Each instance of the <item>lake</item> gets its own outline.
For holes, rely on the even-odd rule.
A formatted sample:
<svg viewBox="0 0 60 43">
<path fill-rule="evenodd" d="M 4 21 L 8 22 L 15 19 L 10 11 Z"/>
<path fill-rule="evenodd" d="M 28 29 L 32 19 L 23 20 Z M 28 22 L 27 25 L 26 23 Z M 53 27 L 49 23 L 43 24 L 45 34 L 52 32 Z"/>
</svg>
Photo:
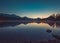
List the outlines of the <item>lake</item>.
<svg viewBox="0 0 60 43">
<path fill-rule="evenodd" d="M 46 43 L 44 42 L 49 43 L 49 42 L 52 43 L 60 43 L 60 23 L 51 23 L 53 22 L 49 23 L 34 23 L 36 22 L 28 23 L 19 23 L 13 22 L 15 23 L 0 23 L 0 43 L 42 43 L 42 42 Z"/>
</svg>

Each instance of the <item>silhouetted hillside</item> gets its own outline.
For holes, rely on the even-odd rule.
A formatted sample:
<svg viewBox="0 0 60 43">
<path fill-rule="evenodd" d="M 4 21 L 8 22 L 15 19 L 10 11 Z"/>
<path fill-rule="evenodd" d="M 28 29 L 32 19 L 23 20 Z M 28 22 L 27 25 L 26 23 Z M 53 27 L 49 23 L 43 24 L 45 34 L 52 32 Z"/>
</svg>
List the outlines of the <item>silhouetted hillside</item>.
<svg viewBox="0 0 60 43">
<path fill-rule="evenodd" d="M 44 18 L 43 20 L 50 21 L 60 21 L 60 14 L 54 14 L 50 15 L 48 18 Z"/>
<path fill-rule="evenodd" d="M 37 22 L 41 20 L 40 18 L 32 19 L 34 18 L 22 17 L 18 16 L 14 14 L 6 14 L 0 13 L 0 21 L 3 21 L 1 20 L 6 21 L 11 20 L 9 21 L 14 20 L 22 22 L 30 22 L 34 21 Z"/>
<path fill-rule="evenodd" d="M 22 18 L 14 14 L 6 14 L 0 13 L 0 20 L 18 20 Z"/>
<path fill-rule="evenodd" d="M 60 21 L 60 14 L 56 14 L 56 20 Z"/>
</svg>

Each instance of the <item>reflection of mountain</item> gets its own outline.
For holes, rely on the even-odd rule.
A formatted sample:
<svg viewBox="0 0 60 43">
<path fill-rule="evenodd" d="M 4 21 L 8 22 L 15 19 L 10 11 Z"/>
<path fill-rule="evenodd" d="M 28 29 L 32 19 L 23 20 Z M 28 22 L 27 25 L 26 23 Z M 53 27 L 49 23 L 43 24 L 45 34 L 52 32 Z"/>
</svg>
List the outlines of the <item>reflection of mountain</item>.
<svg viewBox="0 0 60 43">
<path fill-rule="evenodd" d="M 60 23 L 56 23 L 56 27 L 60 27 Z"/>
<path fill-rule="evenodd" d="M 60 22 L 45 22 L 48 24 L 53 27 L 55 27 L 59 28 L 60 26 Z"/>
<path fill-rule="evenodd" d="M 52 34 L 53 37 L 59 40 L 60 40 L 60 36 L 58 35 L 56 35 Z"/>
<path fill-rule="evenodd" d="M 33 21 L 29 22 L 30 21 L 26 22 L 20 22 L 22 21 L 18 22 L 7 22 L 3 21 L 5 22 L 0 22 L 0 27 L 12 26 L 14 26 L 22 24 L 27 25 L 25 24 L 32 23 L 38 23 L 38 24 L 42 22 L 35 22 L 37 21 L 31 22 Z M 43 22 L 46 23 L 53 27 L 58 27 L 56 28 L 60 27 L 60 23 L 56 22 Z"/>
<path fill-rule="evenodd" d="M 11 26 L 15 26 L 21 24 L 18 22 L 0 22 L 0 27 L 6 27 Z"/>
</svg>

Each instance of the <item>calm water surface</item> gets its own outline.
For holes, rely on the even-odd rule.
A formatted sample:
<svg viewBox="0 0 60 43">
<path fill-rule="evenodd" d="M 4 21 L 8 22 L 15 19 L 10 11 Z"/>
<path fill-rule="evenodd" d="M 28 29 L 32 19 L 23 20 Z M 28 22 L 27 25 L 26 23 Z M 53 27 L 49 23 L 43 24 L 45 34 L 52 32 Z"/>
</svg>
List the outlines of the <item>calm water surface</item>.
<svg viewBox="0 0 60 43">
<path fill-rule="evenodd" d="M 26 43 L 30 41 L 35 41 L 44 40 L 57 39 L 59 39 L 53 36 L 56 35 L 60 36 L 60 28 L 57 24 L 57 28 L 55 25 L 51 25 L 51 27 L 49 24 L 45 23 L 29 23 L 27 24 L 21 24 L 14 26 L 15 24 L 12 26 L 7 26 L 12 24 L 8 24 L 6 27 L 5 25 L 3 26 L 0 25 L 1 26 L 0 29 L 0 43 L 21 43 L 19 42 L 23 43 L 26 42 Z"/>
</svg>

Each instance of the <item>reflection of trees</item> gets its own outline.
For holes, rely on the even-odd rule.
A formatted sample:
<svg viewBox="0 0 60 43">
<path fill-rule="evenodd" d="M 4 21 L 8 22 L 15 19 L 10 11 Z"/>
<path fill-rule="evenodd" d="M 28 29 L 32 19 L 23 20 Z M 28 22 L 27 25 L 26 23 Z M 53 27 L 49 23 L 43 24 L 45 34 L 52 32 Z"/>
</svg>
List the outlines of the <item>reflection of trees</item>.
<svg viewBox="0 0 60 43">
<path fill-rule="evenodd" d="M 14 26 L 22 24 L 27 25 L 25 24 L 32 23 L 36 23 L 39 24 L 43 22 L 38 21 L 40 22 L 36 21 L 32 22 L 34 21 L 20 21 L 14 22 L 10 22 L 4 21 L 6 22 L 0 22 L 0 27 L 9 26 Z M 53 27 L 55 27 L 59 28 L 60 27 L 60 23 L 58 22 L 44 22 L 42 23 L 46 23 Z"/>
<path fill-rule="evenodd" d="M 0 27 L 3 27 L 14 26 L 22 24 L 27 25 L 25 24 L 32 23 L 41 23 L 39 22 L 31 22 L 33 21 L 29 22 L 31 21 L 27 22 L 22 21 L 24 22 L 20 21 L 19 23 L 18 21 L 16 22 L 10 21 L 12 22 L 2 21 L 4 22 L 0 22 Z"/>
<path fill-rule="evenodd" d="M 48 24 L 53 27 L 55 27 L 59 28 L 60 27 L 60 23 L 58 22 L 45 22 Z"/>
<path fill-rule="evenodd" d="M 56 23 L 56 27 L 60 27 L 60 23 Z"/>
<path fill-rule="evenodd" d="M 29 23 L 30 22 L 0 22 L 0 27 L 3 27 L 14 26 L 18 25 L 23 24 L 25 25 Z"/>
<path fill-rule="evenodd" d="M 54 24 L 54 22 L 45 22 L 51 26 L 55 25 Z"/>
<path fill-rule="evenodd" d="M 59 40 L 60 40 L 60 36 L 58 35 L 52 34 L 53 37 Z"/>
</svg>

